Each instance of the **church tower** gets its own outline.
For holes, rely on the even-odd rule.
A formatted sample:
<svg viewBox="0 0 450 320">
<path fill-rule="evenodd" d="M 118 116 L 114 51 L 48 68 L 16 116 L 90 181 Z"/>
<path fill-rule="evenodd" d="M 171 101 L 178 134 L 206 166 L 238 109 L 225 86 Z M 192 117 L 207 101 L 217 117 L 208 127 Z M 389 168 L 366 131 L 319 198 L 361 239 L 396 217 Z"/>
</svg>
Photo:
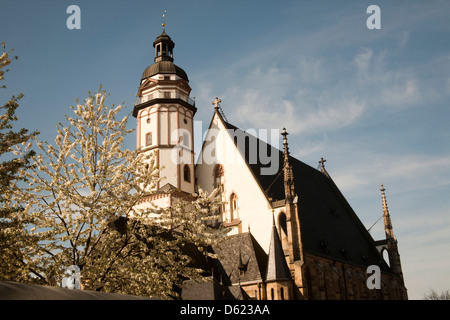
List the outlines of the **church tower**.
<svg viewBox="0 0 450 320">
<path fill-rule="evenodd" d="M 156 156 L 156 164 L 159 168 L 161 181 L 156 187 L 157 190 L 176 190 L 186 193 L 193 193 L 195 184 L 194 171 L 194 154 L 193 121 L 196 109 L 194 100 L 189 97 L 191 90 L 186 72 L 181 68 L 174 64 L 173 50 L 176 45 L 165 31 L 165 25 L 163 22 L 163 30 L 153 43 L 154 51 L 154 63 L 144 70 L 138 91 L 138 100 L 134 107 L 133 115 L 137 120 L 137 134 L 136 147 L 143 152 L 154 152 Z"/>
</svg>

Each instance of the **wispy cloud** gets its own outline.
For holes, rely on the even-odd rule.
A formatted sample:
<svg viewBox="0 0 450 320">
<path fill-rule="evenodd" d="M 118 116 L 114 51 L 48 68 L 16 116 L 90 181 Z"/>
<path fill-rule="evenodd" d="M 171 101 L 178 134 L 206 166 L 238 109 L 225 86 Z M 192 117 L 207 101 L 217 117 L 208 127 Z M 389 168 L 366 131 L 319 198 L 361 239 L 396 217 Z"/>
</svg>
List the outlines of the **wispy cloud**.
<svg viewBox="0 0 450 320">
<path fill-rule="evenodd" d="M 450 154 L 444 155 L 431 155 L 410 153 L 401 155 L 397 154 L 368 151 L 363 150 L 358 154 L 353 154 L 353 159 L 350 165 L 341 164 L 338 170 L 332 174 L 333 178 L 344 192 L 352 194 L 361 192 L 361 187 L 369 185 L 378 185 L 382 183 L 394 185 L 403 192 L 409 192 L 433 188 L 437 188 L 441 186 L 450 186 Z"/>
<path fill-rule="evenodd" d="M 353 62 L 356 67 L 356 74 L 357 76 L 352 84 L 371 106 L 392 111 L 392 108 L 399 109 L 404 109 L 422 103 L 427 95 L 426 89 L 420 81 L 417 73 L 409 68 L 397 68 L 393 69 L 387 65 L 390 53 L 385 50 L 377 54 L 371 49 L 367 48 L 361 48 L 359 52 L 354 56 Z"/>
<path fill-rule="evenodd" d="M 323 57 L 316 58 L 299 54 L 286 64 L 275 63 L 269 64 L 255 62 L 249 63 L 244 67 L 241 62 L 228 66 L 224 73 L 223 81 L 218 82 L 223 85 L 220 89 L 208 83 L 202 84 L 196 95 L 205 105 L 210 105 L 214 96 L 221 95 L 225 112 L 235 124 L 245 127 L 260 128 L 279 128 L 286 127 L 294 134 L 303 134 L 312 135 L 331 131 L 353 125 L 365 115 L 380 111 L 397 112 L 422 103 L 436 94 L 428 90 L 434 86 L 425 83 L 420 79 L 420 75 L 408 68 L 391 69 L 388 61 L 390 53 L 385 50 L 378 52 L 366 47 L 361 47 L 355 51 L 352 59 L 346 60 L 339 58 L 327 59 Z M 211 94 L 215 89 L 217 94 Z"/>
<path fill-rule="evenodd" d="M 247 74 L 236 74 L 236 84 L 223 90 L 222 96 L 224 101 L 225 111 L 237 124 L 249 127 L 279 128 L 286 127 L 293 133 L 311 133 L 327 131 L 347 126 L 355 121 L 364 113 L 365 103 L 353 94 L 343 94 L 339 86 L 325 90 L 320 90 L 317 85 L 324 82 L 328 75 L 323 69 L 323 63 L 320 59 L 302 58 L 298 64 L 292 65 L 289 70 L 275 66 L 269 67 L 257 66 Z"/>
</svg>

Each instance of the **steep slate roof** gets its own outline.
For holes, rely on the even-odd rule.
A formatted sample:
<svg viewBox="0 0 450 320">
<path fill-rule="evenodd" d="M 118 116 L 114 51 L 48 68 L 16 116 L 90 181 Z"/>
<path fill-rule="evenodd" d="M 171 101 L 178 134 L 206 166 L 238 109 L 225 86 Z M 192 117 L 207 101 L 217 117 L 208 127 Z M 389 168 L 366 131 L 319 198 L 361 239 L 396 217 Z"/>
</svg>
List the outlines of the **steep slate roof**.
<svg viewBox="0 0 450 320">
<path fill-rule="evenodd" d="M 246 282 L 261 282 L 266 273 L 267 255 L 250 233 L 243 233 L 226 237 L 220 244 L 208 249 L 213 253 L 217 255 L 217 259 L 206 258 L 193 244 L 190 248 L 183 248 L 184 252 L 192 258 L 191 266 L 205 270 L 204 276 L 211 276 L 210 281 L 200 283 L 190 280 L 185 281 L 184 286 L 181 291 L 181 300 L 246 300 L 250 299 L 247 293 L 238 284 Z"/>
<path fill-rule="evenodd" d="M 276 226 L 274 221 L 272 228 L 272 231 L 269 249 L 268 258 L 267 271 L 265 279 L 267 281 L 288 280 L 292 279 L 289 268 L 286 261 L 281 243 Z"/>
<path fill-rule="evenodd" d="M 389 268 L 380 255 L 375 246 L 373 239 L 355 213 L 329 175 L 314 168 L 290 156 L 290 162 L 293 167 L 295 190 L 298 196 L 299 215 L 301 227 L 303 248 L 305 252 L 362 266 L 367 266 L 373 264 L 379 265 L 382 270 L 389 271 Z M 235 138 L 235 143 L 263 192 L 270 201 L 284 200 L 283 152 L 227 122 L 218 114 L 220 118 L 228 129 L 234 130 L 245 137 L 245 146 Z M 278 158 L 278 172 L 272 175 L 261 175 L 261 168 L 271 166 L 261 164 L 259 155 L 255 164 L 249 162 L 256 157 L 250 158 L 249 150 L 255 151 L 255 143 L 257 152 L 262 149 L 270 157 Z M 252 148 L 248 148 L 251 143 Z"/>
<path fill-rule="evenodd" d="M 186 281 L 183 289 L 181 293 L 181 299 L 184 300 L 241 300 L 246 298 L 241 292 L 237 292 L 234 288 L 223 285 L 219 283 L 214 279 L 210 279 L 210 281 L 204 282 L 197 282 L 190 280 Z"/>
<path fill-rule="evenodd" d="M 252 235 L 248 232 L 229 236 L 217 246 L 213 248 L 214 252 L 218 255 L 218 259 L 220 266 L 216 265 L 215 269 L 216 278 L 220 278 L 225 285 L 228 285 L 253 281 L 260 281 L 264 279 L 266 273 L 267 263 L 267 255 Z"/>
</svg>

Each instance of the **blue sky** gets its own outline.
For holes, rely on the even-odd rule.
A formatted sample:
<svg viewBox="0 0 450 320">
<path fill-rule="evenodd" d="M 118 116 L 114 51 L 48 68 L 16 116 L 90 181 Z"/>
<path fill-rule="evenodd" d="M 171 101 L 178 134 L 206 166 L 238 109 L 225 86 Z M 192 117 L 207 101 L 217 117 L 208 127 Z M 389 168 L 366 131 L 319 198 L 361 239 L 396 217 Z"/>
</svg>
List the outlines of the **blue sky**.
<svg viewBox="0 0 450 320">
<path fill-rule="evenodd" d="M 40 130 L 42 140 L 54 141 L 56 124 L 63 121 L 77 97 L 82 99 L 101 85 L 110 94 L 109 103 L 127 105 L 124 115 L 131 112 L 142 72 L 153 62 L 153 41 L 161 32 L 162 13 L 166 10 L 166 31 L 176 44 L 174 51 L 175 63 L 187 71 L 198 110 L 195 120 L 202 121 L 205 130 L 213 113 L 212 100 L 217 96 L 222 99 L 222 107 L 229 121 L 242 129 L 257 128 L 288 128 L 291 155 L 316 168 L 321 157 L 327 159 L 326 168 L 366 227 L 372 225 L 382 214 L 380 185 L 384 184 L 395 233 L 398 239 L 406 284 L 411 299 L 420 299 L 431 288 L 441 291 L 450 289 L 450 106 L 450 1 L 440 1 L 148 1 L 137 0 L 123 1 L 44 1 L 2 0 L 0 16 L 0 37 L 18 56 L 6 78 L 7 89 L 2 91 L 2 102 L 12 94 L 25 93 L 20 105 L 18 126 Z M 70 30 L 66 28 L 67 6 L 77 4 L 81 10 L 81 30 Z M 381 30 L 368 30 L 366 8 L 374 3 L 381 8 Z M 375 239 L 384 238 L 381 220 L 370 232 Z M 127 148 L 134 148 L 135 138 L 132 134 L 127 141 Z M 135 127 L 134 118 L 130 118 L 129 127 Z"/>
</svg>

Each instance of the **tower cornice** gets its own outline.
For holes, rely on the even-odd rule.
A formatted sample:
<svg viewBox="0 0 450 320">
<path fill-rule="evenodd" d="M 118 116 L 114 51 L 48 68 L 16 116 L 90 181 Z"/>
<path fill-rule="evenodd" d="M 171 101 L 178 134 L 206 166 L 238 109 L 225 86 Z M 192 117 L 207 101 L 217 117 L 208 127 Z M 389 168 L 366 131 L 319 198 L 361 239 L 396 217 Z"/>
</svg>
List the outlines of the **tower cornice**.
<svg viewBox="0 0 450 320">
<path fill-rule="evenodd" d="M 149 78 L 144 82 L 142 83 L 138 90 L 138 95 L 140 96 L 142 95 L 144 90 L 152 89 L 153 88 L 161 87 L 170 88 L 168 87 L 178 88 L 184 91 L 188 95 L 192 89 L 186 81 L 182 79 L 174 80 L 160 80 Z"/>
<path fill-rule="evenodd" d="M 178 104 L 183 106 L 189 110 L 191 110 L 195 116 L 197 109 L 195 106 L 195 100 L 191 103 L 179 98 L 155 98 L 148 101 L 138 104 L 134 106 L 133 112 L 132 116 L 133 115 L 136 119 L 138 114 L 139 110 L 149 107 L 156 104 Z"/>
</svg>

